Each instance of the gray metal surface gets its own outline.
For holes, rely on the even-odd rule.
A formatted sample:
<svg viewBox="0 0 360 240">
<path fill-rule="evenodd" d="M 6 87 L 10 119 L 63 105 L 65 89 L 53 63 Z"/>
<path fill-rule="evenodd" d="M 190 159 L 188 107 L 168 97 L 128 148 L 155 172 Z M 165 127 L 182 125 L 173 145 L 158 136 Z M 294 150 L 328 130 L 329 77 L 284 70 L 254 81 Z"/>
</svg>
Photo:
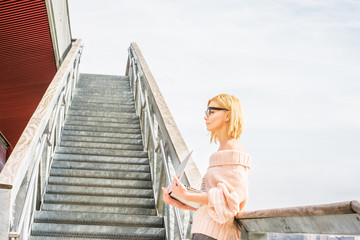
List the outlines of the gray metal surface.
<svg viewBox="0 0 360 240">
<path fill-rule="evenodd" d="M 333 215 L 311 216 L 286 217 L 270 218 L 248 219 L 242 219 L 241 222 L 248 232 L 262 232 L 291 233 L 317 234 L 338 235 L 360 235 L 360 214 L 341 214 Z"/>
<path fill-rule="evenodd" d="M 81 74 L 73 100 L 66 119 L 60 143 L 55 152 L 41 210 L 36 212 L 32 226 L 30 239 L 90 239 L 164 239 L 163 217 L 157 217 L 151 179 L 148 154 L 144 149 L 141 134 L 139 118 L 135 115 L 135 106 L 127 78 L 123 77 L 86 74 Z"/>
</svg>

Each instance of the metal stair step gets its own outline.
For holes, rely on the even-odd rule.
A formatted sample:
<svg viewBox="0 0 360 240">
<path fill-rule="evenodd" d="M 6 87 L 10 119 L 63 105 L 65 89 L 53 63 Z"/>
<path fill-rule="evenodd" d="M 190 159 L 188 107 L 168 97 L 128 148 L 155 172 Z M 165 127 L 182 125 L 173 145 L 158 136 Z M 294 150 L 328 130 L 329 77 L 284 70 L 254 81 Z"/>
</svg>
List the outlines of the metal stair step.
<svg viewBox="0 0 360 240">
<path fill-rule="evenodd" d="M 40 211 L 35 211 L 34 222 L 39 223 L 62 223 L 71 224 L 94 225 L 133 226 L 159 227 L 163 227 L 163 217 L 155 216 L 134 215 L 114 214 L 89 213 L 75 212 Z"/>
<path fill-rule="evenodd" d="M 124 144 L 112 143 L 105 143 L 89 142 L 69 141 L 62 140 L 60 143 L 60 146 L 63 147 L 71 147 L 90 148 L 106 149 L 121 150 L 143 150 L 143 145 L 141 144 L 128 144 L 122 143 Z"/>
<path fill-rule="evenodd" d="M 144 145 L 140 137 L 140 139 L 120 138 L 102 137 L 82 136 L 62 135 L 61 140 L 63 142 L 80 142 L 84 143 L 84 142 L 88 143 L 92 143 L 100 145 L 101 144 L 118 144 L 116 145 L 123 144 L 131 144 L 135 145 L 137 144 Z M 67 144 L 62 144 L 65 145 Z"/>
<path fill-rule="evenodd" d="M 102 89 L 107 90 L 111 88 L 112 89 L 129 89 L 130 87 L 130 82 L 126 81 L 112 81 L 106 80 L 104 81 L 96 81 L 80 82 L 77 86 L 77 88 L 84 89 Z"/>
<path fill-rule="evenodd" d="M 106 80 L 80 81 L 79 82 L 77 86 L 77 88 L 87 88 L 91 89 L 98 88 L 113 88 L 111 89 L 117 88 L 121 88 L 130 87 L 130 82 L 127 80 L 123 81 L 119 79 L 120 80 Z"/>
<path fill-rule="evenodd" d="M 84 186 L 74 186 L 54 185 L 48 185 L 46 188 L 46 193 L 53 194 L 65 194 L 76 195 L 99 196 L 107 196 L 124 197 L 147 198 L 154 198 L 153 194 L 152 189 L 145 189 L 123 188 L 109 188 L 103 187 L 103 188 Z"/>
<path fill-rule="evenodd" d="M 106 122 L 102 122 L 86 121 L 88 122 L 76 120 L 71 120 L 67 119 L 65 123 L 66 125 L 79 126 L 93 126 L 97 127 L 116 128 L 125 128 L 132 129 L 130 128 L 136 129 L 140 129 L 140 124 L 128 123 L 118 123 Z"/>
<path fill-rule="evenodd" d="M 71 115 L 69 112 L 66 117 L 66 120 L 70 120 L 88 122 L 96 122 L 115 123 L 129 123 L 140 124 L 140 122 L 138 118 L 136 117 L 130 119 L 114 117 L 105 117 L 87 116 L 83 116 Z"/>
<path fill-rule="evenodd" d="M 122 214 L 137 215 L 141 215 L 156 216 L 156 209 L 142 208 L 130 207 L 126 207 L 104 206 L 90 205 L 68 204 L 57 204 L 43 203 L 41 207 L 42 212 L 43 211 L 57 211 L 80 212 L 84 212 L 103 213 Z"/>
<path fill-rule="evenodd" d="M 121 133 L 103 132 L 96 132 L 86 131 L 68 130 L 64 129 L 62 134 L 64 135 L 79 136 L 98 137 L 109 137 L 113 138 L 132 139 L 140 139 L 142 138 L 140 133 Z"/>
<path fill-rule="evenodd" d="M 149 164 L 149 160 L 146 158 L 139 158 L 133 157 L 135 158 L 127 157 L 117 157 L 105 156 L 87 155 L 67 154 L 62 154 L 56 153 L 54 156 L 54 160 L 57 160 L 62 161 L 60 160 L 68 161 L 66 160 L 81 162 L 97 162 L 108 163 L 129 164 Z"/>
<path fill-rule="evenodd" d="M 135 106 L 134 101 L 126 102 L 119 104 L 121 103 L 114 103 L 100 102 L 96 102 L 88 101 L 85 99 L 81 100 L 75 99 L 74 98 L 70 106 L 90 106 L 96 108 L 101 108 L 105 107 L 114 108 L 133 108 L 134 110 Z"/>
<path fill-rule="evenodd" d="M 131 172 L 109 171 L 90 170 L 76 169 L 60 169 L 52 168 L 50 171 L 49 184 L 79 185 L 88 186 L 101 186 L 105 187 L 109 186 L 113 187 L 142 188 L 151 188 L 151 177 L 150 173 L 138 172 Z M 115 183 L 110 181 L 116 179 Z M 76 178 L 80 178 L 77 181 Z"/>
<path fill-rule="evenodd" d="M 165 237 L 138 237 L 140 236 L 133 237 L 129 236 L 123 237 L 119 237 L 119 236 L 116 238 L 112 238 L 108 237 L 102 238 L 95 237 L 91 237 L 91 240 L 105 240 L 103 239 L 110 240 L 165 240 Z M 32 240 L 89 240 L 89 238 L 87 236 L 86 238 L 80 237 L 71 237 L 49 236 L 31 236 L 27 239 Z"/>
<path fill-rule="evenodd" d="M 69 110 L 69 113 L 67 114 L 80 116 L 99 117 L 120 118 L 129 119 L 138 119 L 138 118 L 135 113 L 109 112 L 101 112 L 85 110 Z"/>
<path fill-rule="evenodd" d="M 98 170 L 107 171 L 119 171 L 140 172 L 150 172 L 150 166 L 148 165 L 126 164 L 110 163 L 92 162 L 88 162 L 66 161 L 62 161 L 54 160 L 52 164 L 52 168 L 74 169 Z"/>
<path fill-rule="evenodd" d="M 95 105 L 114 106 L 131 106 L 135 107 L 134 99 L 125 98 L 127 99 L 127 101 L 119 101 L 115 99 L 115 101 L 112 101 L 112 99 L 100 98 L 99 99 L 95 98 L 89 98 L 79 97 L 75 97 L 72 102 L 72 104 L 90 104 Z"/>
<path fill-rule="evenodd" d="M 93 102 L 102 103 L 115 103 L 123 105 L 128 103 L 129 104 L 134 104 L 134 98 L 130 96 L 126 96 L 112 95 L 113 96 L 107 95 L 95 95 L 91 96 L 83 94 L 76 94 L 75 92 L 74 97 L 74 99 L 77 101 Z"/>
<path fill-rule="evenodd" d="M 56 147 L 56 152 L 59 153 L 77 154 L 84 155 L 98 155 L 107 156 L 128 157 L 147 157 L 147 152 L 143 151 L 139 151 L 119 150 L 105 149 L 89 148 L 85 148 L 65 147 Z"/>
<path fill-rule="evenodd" d="M 134 113 L 135 115 L 135 108 L 115 107 L 97 107 L 85 104 L 81 105 L 75 105 L 70 107 L 70 111 L 73 110 L 90 111 L 108 112 L 119 112 Z"/>
<path fill-rule="evenodd" d="M 94 176 L 95 177 L 87 177 L 81 178 L 77 176 L 72 177 L 64 176 L 54 176 L 50 175 L 48 180 L 48 184 L 60 185 L 83 186 L 105 187 L 124 188 L 136 188 L 147 189 L 152 186 L 151 180 L 145 181 L 147 180 L 135 180 L 131 178 L 133 176 L 128 172 L 124 172 L 124 178 L 120 179 L 115 179 L 110 177 L 102 178 Z M 98 172 L 106 173 L 109 171 L 99 171 Z M 111 176 L 111 172 L 107 173 Z"/>
<path fill-rule="evenodd" d="M 154 208 L 155 204 L 154 199 L 150 198 L 139 198 L 131 197 L 97 196 L 91 196 L 91 197 L 79 195 L 57 194 L 44 194 L 44 203 L 70 204 L 88 205 L 107 206 L 115 206 L 143 208 Z"/>
<path fill-rule="evenodd" d="M 33 223 L 31 234 L 34 236 L 42 235 L 47 236 L 58 236 L 62 237 L 64 236 L 77 237 L 75 236 L 92 238 L 93 237 L 105 238 L 118 239 L 123 239 L 127 237 L 141 237 L 151 239 L 155 237 L 165 238 L 165 228 L 134 227 L 108 226 L 81 225 L 65 224 L 37 223 Z"/>
<path fill-rule="evenodd" d="M 132 104 L 125 105 L 121 104 L 115 104 L 99 103 L 73 102 L 70 109 L 75 110 L 75 109 L 82 110 L 89 110 L 96 109 L 104 111 L 104 110 L 109 111 L 120 111 L 131 112 L 135 112 L 135 106 Z"/>
<path fill-rule="evenodd" d="M 80 89 L 78 88 L 74 90 L 74 94 L 77 98 L 77 96 L 90 97 L 112 98 L 116 98 L 131 99 L 133 98 L 133 95 L 130 89 L 121 91 L 111 90 L 106 91 L 102 90 L 103 91 L 97 90 L 97 91 L 86 89 Z"/>
<path fill-rule="evenodd" d="M 64 125 L 64 129 L 67 130 L 84 131 L 103 132 L 125 133 L 137 133 L 137 134 L 141 133 L 141 131 L 140 127 L 136 128 L 129 128 L 111 127 L 96 126 L 92 126 L 70 125 Z"/>
<path fill-rule="evenodd" d="M 130 77 L 126 76 L 114 75 L 102 74 L 84 73 L 80 73 L 79 76 L 79 83 L 83 82 L 96 81 L 112 81 L 110 80 L 117 81 L 128 81 Z"/>
</svg>

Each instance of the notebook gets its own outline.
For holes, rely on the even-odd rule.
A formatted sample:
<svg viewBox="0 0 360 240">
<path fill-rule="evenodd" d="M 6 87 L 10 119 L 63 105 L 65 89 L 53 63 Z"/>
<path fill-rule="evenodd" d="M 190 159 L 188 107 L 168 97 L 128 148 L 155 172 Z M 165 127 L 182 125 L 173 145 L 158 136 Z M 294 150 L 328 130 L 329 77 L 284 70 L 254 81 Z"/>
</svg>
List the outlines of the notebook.
<svg viewBox="0 0 360 240">
<path fill-rule="evenodd" d="M 193 151 L 191 151 L 188 155 L 182 162 L 178 168 L 176 170 L 176 176 L 179 176 L 179 180 L 180 180 L 185 170 L 187 164 L 190 158 Z M 169 191 L 169 195 L 173 198 L 185 204 L 195 208 L 197 209 L 200 208 L 201 204 L 199 203 L 192 202 L 186 201 L 172 193 L 172 189 L 170 187 Z M 198 190 L 186 185 L 184 185 L 187 189 L 189 191 L 195 193 L 200 193 L 203 191 Z"/>
</svg>

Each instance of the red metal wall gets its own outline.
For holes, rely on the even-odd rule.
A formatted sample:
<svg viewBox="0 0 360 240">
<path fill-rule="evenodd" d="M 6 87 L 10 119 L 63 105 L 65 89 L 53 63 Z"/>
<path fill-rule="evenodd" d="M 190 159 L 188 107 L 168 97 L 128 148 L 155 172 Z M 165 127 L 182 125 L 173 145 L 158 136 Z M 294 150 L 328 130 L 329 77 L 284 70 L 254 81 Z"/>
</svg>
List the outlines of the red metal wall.
<svg viewBox="0 0 360 240">
<path fill-rule="evenodd" d="M 0 130 L 8 140 L 13 147 L 15 145 L 40 101 L 48 86 L 56 72 L 56 67 L 46 8 L 44 0 L 0 0 Z"/>
</svg>

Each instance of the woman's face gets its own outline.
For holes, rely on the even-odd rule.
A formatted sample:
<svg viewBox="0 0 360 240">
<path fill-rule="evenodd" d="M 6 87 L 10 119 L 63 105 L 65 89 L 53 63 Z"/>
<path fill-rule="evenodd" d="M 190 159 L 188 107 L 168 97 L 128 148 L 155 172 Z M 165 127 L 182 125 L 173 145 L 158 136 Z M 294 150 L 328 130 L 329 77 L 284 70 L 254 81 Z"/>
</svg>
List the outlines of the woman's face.
<svg viewBox="0 0 360 240">
<path fill-rule="evenodd" d="M 229 115 L 227 111 L 221 110 L 211 110 L 210 115 L 210 116 L 205 115 L 204 119 L 206 122 L 206 126 L 208 131 L 215 132 L 219 130 L 225 126 L 226 121 L 228 121 Z M 213 107 L 222 108 L 219 104 L 213 101 L 211 101 L 208 107 Z"/>
</svg>

